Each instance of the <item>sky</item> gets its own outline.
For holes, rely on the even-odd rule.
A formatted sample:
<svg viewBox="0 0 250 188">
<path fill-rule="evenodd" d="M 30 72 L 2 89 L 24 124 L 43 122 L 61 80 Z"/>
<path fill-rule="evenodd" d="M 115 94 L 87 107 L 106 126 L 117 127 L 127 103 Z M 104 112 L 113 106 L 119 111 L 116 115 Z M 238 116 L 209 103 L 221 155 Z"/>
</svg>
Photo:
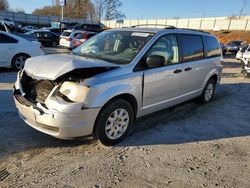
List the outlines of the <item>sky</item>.
<svg viewBox="0 0 250 188">
<path fill-rule="evenodd" d="M 238 13 L 243 5 L 243 1 L 246 1 L 245 13 L 250 16 L 250 0 L 120 0 L 123 4 L 121 11 L 125 14 L 127 19 L 147 19 L 170 18 L 180 18 L 209 17 L 226 16 L 230 16 L 234 13 Z M 34 9 L 43 7 L 44 6 L 52 4 L 52 0 L 8 0 L 9 4 L 12 9 L 20 8 L 24 9 L 26 13 L 31 13 Z"/>
</svg>

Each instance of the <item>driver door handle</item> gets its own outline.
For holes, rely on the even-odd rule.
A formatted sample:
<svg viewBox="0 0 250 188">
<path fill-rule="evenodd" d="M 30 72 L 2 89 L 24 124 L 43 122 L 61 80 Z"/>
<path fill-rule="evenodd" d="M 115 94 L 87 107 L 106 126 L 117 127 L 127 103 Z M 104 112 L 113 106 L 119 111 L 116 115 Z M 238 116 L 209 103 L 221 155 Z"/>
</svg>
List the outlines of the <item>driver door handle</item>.
<svg viewBox="0 0 250 188">
<path fill-rule="evenodd" d="M 183 70 L 188 71 L 192 70 L 192 67 L 188 67 Z"/>
<path fill-rule="evenodd" d="M 173 72 L 176 74 L 178 74 L 182 72 L 182 70 L 181 69 L 177 69 Z"/>
</svg>

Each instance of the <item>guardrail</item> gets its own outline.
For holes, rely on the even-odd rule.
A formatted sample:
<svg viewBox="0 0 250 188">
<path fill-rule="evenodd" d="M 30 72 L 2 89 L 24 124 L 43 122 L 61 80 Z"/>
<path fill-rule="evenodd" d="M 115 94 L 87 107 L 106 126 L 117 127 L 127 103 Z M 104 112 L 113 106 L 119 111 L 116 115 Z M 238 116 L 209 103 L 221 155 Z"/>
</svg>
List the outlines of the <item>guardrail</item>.
<svg viewBox="0 0 250 188">
<path fill-rule="evenodd" d="M 153 27 L 164 28 L 164 25 L 171 25 L 180 28 L 196 29 L 203 30 L 242 30 L 249 31 L 250 29 L 250 19 L 247 18 L 243 19 L 228 19 L 224 17 L 219 17 L 217 18 L 202 18 L 180 19 L 156 19 L 134 20 L 130 20 L 108 21 L 102 21 L 103 24 L 110 28 L 130 27 L 134 25 L 146 25 L 146 27 Z"/>
<path fill-rule="evenodd" d="M 58 21 L 59 21 L 62 19 L 58 16 L 44 16 L 29 14 L 20 13 L 12 12 L 6 12 L 0 11 L 0 15 L 1 17 L 5 17 L 13 19 L 13 21 L 28 25 L 46 26 L 50 26 L 51 22 Z M 90 20 L 80 19 L 68 18 L 64 18 L 64 21 L 74 22 L 81 23 L 92 23 L 94 22 Z"/>
</svg>

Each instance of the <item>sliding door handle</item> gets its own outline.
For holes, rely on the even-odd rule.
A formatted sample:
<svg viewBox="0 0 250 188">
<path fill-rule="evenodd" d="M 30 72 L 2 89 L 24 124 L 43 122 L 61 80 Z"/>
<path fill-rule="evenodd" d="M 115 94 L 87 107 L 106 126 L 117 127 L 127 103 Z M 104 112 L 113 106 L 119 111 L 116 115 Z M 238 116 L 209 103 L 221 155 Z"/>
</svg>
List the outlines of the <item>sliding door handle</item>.
<svg viewBox="0 0 250 188">
<path fill-rule="evenodd" d="M 192 67 L 188 67 L 183 70 L 188 71 L 192 70 Z"/>
</svg>

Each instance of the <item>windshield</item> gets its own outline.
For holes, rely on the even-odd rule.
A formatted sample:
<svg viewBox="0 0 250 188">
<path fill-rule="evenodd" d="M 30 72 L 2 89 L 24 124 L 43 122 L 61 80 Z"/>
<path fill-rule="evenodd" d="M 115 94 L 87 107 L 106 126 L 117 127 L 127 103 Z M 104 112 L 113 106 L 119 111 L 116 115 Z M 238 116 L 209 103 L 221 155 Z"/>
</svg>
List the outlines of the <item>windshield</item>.
<svg viewBox="0 0 250 188">
<path fill-rule="evenodd" d="M 245 52 L 247 49 L 249 45 L 246 45 L 242 47 L 240 51 L 241 52 Z"/>
<path fill-rule="evenodd" d="M 82 56 L 87 57 L 96 58 L 108 61 L 112 63 L 121 64 L 129 64 L 142 48 L 152 37 L 155 34 L 143 32 L 125 31 L 105 31 L 91 38 L 73 51 L 73 54 Z"/>
</svg>

